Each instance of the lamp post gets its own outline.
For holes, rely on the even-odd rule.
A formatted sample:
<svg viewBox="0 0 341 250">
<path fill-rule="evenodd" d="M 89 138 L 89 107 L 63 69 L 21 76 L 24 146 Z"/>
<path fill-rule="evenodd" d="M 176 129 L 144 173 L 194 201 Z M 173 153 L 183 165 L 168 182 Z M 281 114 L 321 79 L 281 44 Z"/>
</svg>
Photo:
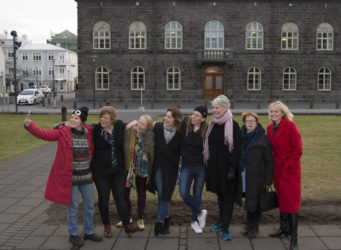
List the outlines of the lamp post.
<svg viewBox="0 0 341 250">
<path fill-rule="evenodd" d="M 10 33 L 13 38 L 13 56 L 14 68 L 13 73 L 14 79 L 13 77 L 14 82 L 15 94 L 15 105 L 16 113 L 18 112 L 17 97 L 18 93 L 16 73 L 16 50 L 21 46 L 21 42 L 16 41 L 17 33 L 17 32 L 13 30 L 11 33 Z"/>
<path fill-rule="evenodd" d="M 55 70 L 55 59 L 53 56 L 52 62 L 53 66 L 52 64 L 53 68 L 52 72 L 53 84 L 53 105 L 56 106 L 56 98 L 55 100 L 56 96 L 55 83 L 55 72 L 54 74 Z"/>
<path fill-rule="evenodd" d="M 140 94 L 140 98 L 141 106 L 139 107 L 139 111 L 142 112 L 146 111 L 145 110 L 143 106 L 143 84 L 140 84 L 140 90 L 141 90 Z"/>
</svg>

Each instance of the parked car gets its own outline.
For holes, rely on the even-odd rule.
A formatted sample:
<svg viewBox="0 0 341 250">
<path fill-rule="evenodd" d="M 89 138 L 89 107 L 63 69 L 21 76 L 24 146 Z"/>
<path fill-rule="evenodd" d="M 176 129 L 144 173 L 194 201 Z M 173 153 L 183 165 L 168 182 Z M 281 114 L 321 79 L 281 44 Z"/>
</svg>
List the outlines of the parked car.
<svg viewBox="0 0 341 250">
<path fill-rule="evenodd" d="M 51 92 L 51 88 L 50 88 L 46 85 L 41 85 L 39 89 L 45 94 L 46 93 L 50 93 Z"/>
<path fill-rule="evenodd" d="M 31 104 L 42 103 L 44 95 L 41 90 L 31 89 L 25 89 L 24 91 L 20 92 L 18 96 L 17 97 L 17 104 Z"/>
</svg>

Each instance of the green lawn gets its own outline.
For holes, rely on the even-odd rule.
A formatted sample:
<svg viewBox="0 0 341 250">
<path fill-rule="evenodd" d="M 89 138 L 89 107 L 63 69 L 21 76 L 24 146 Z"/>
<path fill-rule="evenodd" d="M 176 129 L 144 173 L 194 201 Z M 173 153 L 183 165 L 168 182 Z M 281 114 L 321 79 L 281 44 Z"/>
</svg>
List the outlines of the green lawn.
<svg viewBox="0 0 341 250">
<path fill-rule="evenodd" d="M 302 160 L 302 189 L 303 199 L 308 200 L 341 200 L 341 145 L 339 141 L 341 137 L 341 130 L 338 128 L 341 123 L 341 116 L 333 115 L 296 115 L 295 121 L 302 135 L 304 150 Z M 0 162 L 9 159 L 47 143 L 32 137 L 23 127 L 23 121 L 26 115 L 10 115 L 0 114 Z M 60 115 L 36 115 L 32 114 L 31 119 L 39 126 L 45 128 L 52 128 L 54 124 L 58 123 L 60 119 Z M 88 119 L 88 123 L 93 123 L 98 121 L 98 115 L 90 115 Z M 260 116 L 260 122 L 265 126 L 269 123 L 266 116 Z M 208 199 L 212 196 L 204 191 L 204 199 Z M 233 117 L 241 126 L 240 116 Z M 179 200 L 180 198 L 176 190 L 174 198 Z"/>
</svg>

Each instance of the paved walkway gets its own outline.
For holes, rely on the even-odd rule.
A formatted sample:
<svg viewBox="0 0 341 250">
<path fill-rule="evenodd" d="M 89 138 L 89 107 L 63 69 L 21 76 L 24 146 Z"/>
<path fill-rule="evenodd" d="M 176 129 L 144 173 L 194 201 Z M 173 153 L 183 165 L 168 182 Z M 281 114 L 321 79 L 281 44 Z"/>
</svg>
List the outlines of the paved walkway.
<svg viewBox="0 0 341 250">
<path fill-rule="evenodd" d="M 47 210 L 52 203 L 43 199 L 44 188 L 56 149 L 56 143 L 51 143 L 11 160 L 0 163 L 0 249 L 71 249 L 71 245 L 68 241 L 68 233 L 65 225 L 53 225 L 45 223 L 48 218 Z M 103 242 L 97 243 L 87 241 L 82 249 L 96 250 L 94 249 L 135 250 L 218 250 L 224 249 L 240 250 L 276 250 L 287 249 L 289 243 L 287 238 L 278 239 L 268 238 L 268 233 L 276 229 L 277 225 L 261 225 L 260 230 L 260 236 L 252 240 L 241 236 L 242 226 L 235 224 L 230 227 L 234 240 L 227 242 L 222 240 L 218 233 L 210 233 L 206 227 L 203 234 L 194 234 L 190 228 L 185 226 L 177 226 L 171 227 L 171 234 L 163 237 L 154 237 L 152 225 L 148 225 L 146 231 L 138 232 L 128 239 L 123 231 L 113 227 L 113 238 L 103 240 Z M 305 250 L 341 249 L 341 225 L 300 225 L 299 230 L 299 244 L 300 250 Z M 103 236 L 102 225 L 95 228 L 96 233 Z"/>
</svg>

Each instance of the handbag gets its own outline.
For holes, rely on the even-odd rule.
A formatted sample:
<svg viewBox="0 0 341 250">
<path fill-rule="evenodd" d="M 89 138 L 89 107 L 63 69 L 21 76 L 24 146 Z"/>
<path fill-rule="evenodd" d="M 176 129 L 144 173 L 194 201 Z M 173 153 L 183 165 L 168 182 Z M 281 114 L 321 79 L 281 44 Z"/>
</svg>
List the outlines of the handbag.
<svg viewBox="0 0 341 250">
<path fill-rule="evenodd" d="M 278 206 L 277 194 L 276 193 L 273 189 L 272 186 L 265 186 L 265 188 L 261 191 L 260 196 L 260 207 L 263 212 L 271 210 L 277 208 Z"/>
</svg>

